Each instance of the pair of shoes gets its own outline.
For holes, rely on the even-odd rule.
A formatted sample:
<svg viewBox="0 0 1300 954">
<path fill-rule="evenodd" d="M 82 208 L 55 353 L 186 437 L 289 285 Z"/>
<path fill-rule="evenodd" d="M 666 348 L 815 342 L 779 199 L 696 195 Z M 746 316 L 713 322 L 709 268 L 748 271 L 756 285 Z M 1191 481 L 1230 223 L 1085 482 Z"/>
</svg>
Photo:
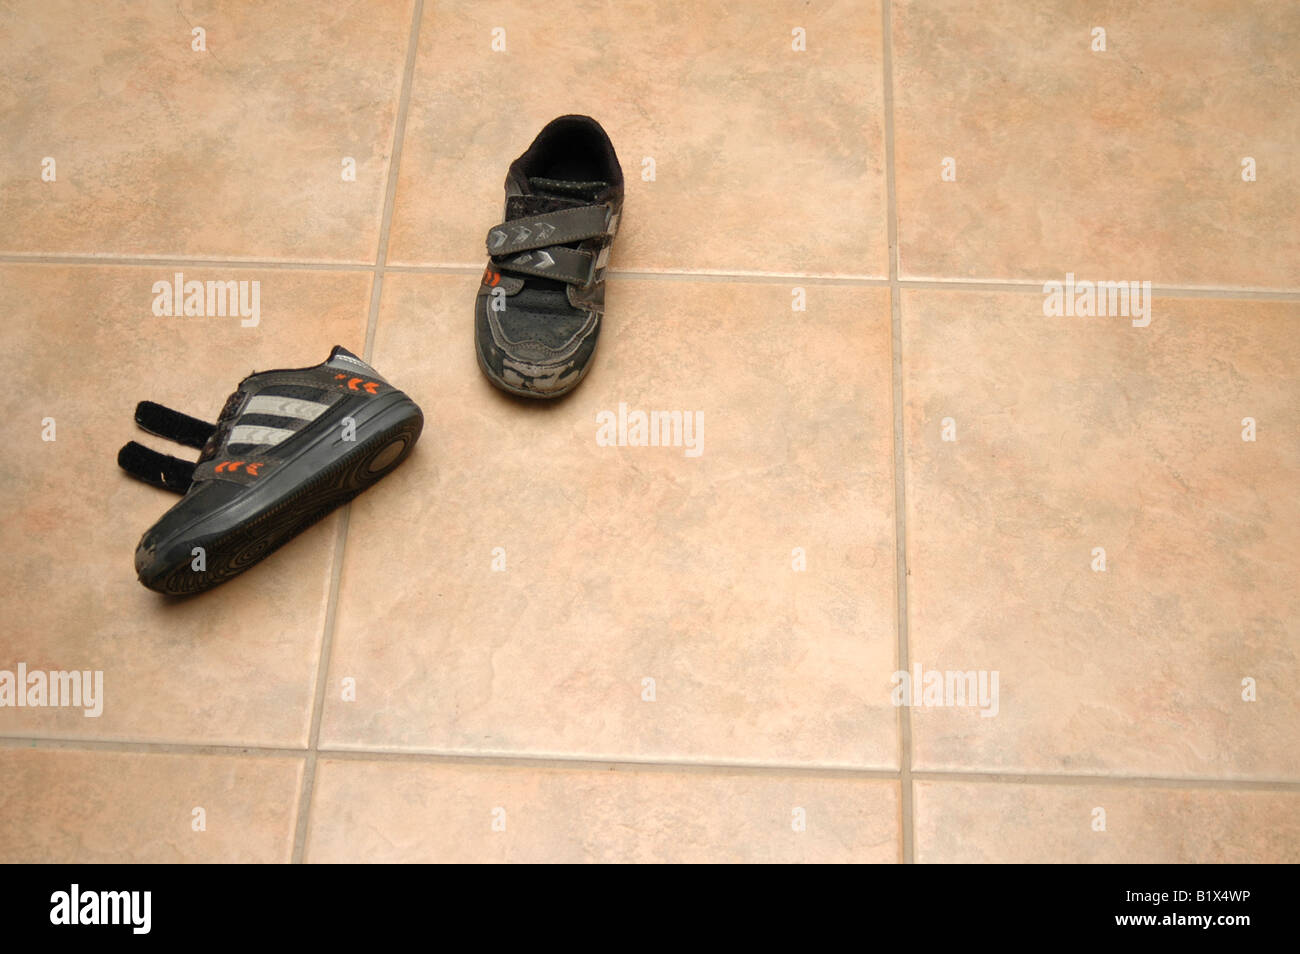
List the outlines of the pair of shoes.
<svg viewBox="0 0 1300 954">
<path fill-rule="evenodd" d="M 120 450 L 117 463 L 132 477 L 184 496 L 140 539 L 134 562 L 140 583 L 161 593 L 183 595 L 205 591 L 240 573 L 395 469 L 412 451 L 424 427 L 421 409 L 358 356 L 337 345 L 325 362 L 314 367 L 260 372 L 243 379 L 212 424 L 148 401 L 138 404 L 134 420 L 144 431 L 201 451 L 196 462 L 165 455 L 132 441 Z M 599 124 L 584 116 L 563 116 L 546 126 L 529 149 L 512 164 L 506 182 L 505 221 L 488 232 L 489 264 L 475 301 L 475 336 L 479 365 L 494 384 L 515 395 L 550 399 L 572 391 L 588 370 L 601 327 L 605 265 L 623 204 L 623 178 L 611 143 Z"/>
</svg>

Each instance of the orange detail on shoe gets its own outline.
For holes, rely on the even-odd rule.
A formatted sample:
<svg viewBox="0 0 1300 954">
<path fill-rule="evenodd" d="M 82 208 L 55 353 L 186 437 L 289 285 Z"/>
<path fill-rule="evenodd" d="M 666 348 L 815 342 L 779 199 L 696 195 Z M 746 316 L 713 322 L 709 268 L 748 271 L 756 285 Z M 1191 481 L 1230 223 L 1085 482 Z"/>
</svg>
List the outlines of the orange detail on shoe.
<svg viewBox="0 0 1300 954">
<path fill-rule="evenodd" d="M 502 275 L 489 267 L 485 270 L 482 282 L 490 287 L 494 287 L 498 285 Z"/>
<path fill-rule="evenodd" d="M 340 382 L 339 387 L 344 387 L 343 381 L 346 377 L 346 389 L 353 392 L 359 392 L 363 390 L 369 394 L 374 395 L 378 393 L 378 389 L 382 386 L 381 382 L 369 381 L 359 377 L 354 377 L 348 378 L 347 374 L 338 374 L 334 378 Z"/>
<path fill-rule="evenodd" d="M 219 473 L 232 473 L 238 471 L 241 466 L 244 466 L 244 472 L 250 476 L 256 477 L 261 466 L 263 466 L 265 462 L 259 462 L 249 463 L 245 465 L 245 461 L 224 461 L 215 465 L 214 472 Z"/>
</svg>

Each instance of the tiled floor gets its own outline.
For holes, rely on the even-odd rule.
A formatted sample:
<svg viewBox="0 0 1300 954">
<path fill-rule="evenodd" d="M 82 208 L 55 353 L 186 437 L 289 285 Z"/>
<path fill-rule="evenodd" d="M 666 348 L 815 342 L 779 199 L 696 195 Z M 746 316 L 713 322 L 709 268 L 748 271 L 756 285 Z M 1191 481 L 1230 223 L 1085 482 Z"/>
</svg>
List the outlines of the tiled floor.
<svg viewBox="0 0 1300 954">
<path fill-rule="evenodd" d="M 1276 3 L 1024 4 L 925 0 L 660 4 L 437 2 L 59 4 L 43 0 L 0 8 L 0 301 L 9 385 L 1 395 L 0 681 L 18 669 L 103 671 L 103 711 L 0 706 L 0 861 L 1300 861 L 1300 166 L 1300 6 Z M 209 415 L 251 369 L 316 364 L 336 342 L 362 353 L 423 405 L 428 423 L 418 452 L 388 479 L 245 575 L 200 598 L 169 604 L 134 582 L 133 545 L 171 498 L 129 481 L 113 464 L 141 397 Z M 595 367 L 573 398 L 527 407 L 493 390 L 474 365 L 470 309 L 506 166 L 547 119 L 568 111 L 595 114 L 617 145 L 630 186 Z M 702 412 L 702 450 L 598 446 L 595 414 L 620 407 Z M 186 279 L 260 282 L 261 318 L 154 316 L 154 282 Z M 1045 281 L 1152 283 L 1138 316 L 1047 316 Z M 933 698 L 923 682 L 898 708 L 896 670 L 973 675 L 976 698 Z"/>
</svg>

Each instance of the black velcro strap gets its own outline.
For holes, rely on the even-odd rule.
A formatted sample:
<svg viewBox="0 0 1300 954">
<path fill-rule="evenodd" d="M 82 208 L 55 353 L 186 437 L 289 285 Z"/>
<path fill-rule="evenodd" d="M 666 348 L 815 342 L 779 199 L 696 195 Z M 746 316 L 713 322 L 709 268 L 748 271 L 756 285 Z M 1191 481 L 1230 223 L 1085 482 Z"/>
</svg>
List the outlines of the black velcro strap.
<svg viewBox="0 0 1300 954">
<path fill-rule="evenodd" d="M 601 205 L 563 209 L 510 221 L 495 226 L 488 234 L 486 242 L 488 254 L 494 257 L 505 256 L 525 251 L 560 246 L 606 234 L 610 215 L 609 207 Z"/>
<path fill-rule="evenodd" d="M 593 272 L 594 256 L 590 253 L 561 246 L 555 246 L 533 251 L 527 251 L 515 256 L 499 258 L 495 256 L 491 260 L 499 270 L 557 280 L 568 284 L 589 285 Z"/>
<path fill-rule="evenodd" d="M 150 401 L 142 401 L 136 406 L 135 421 L 144 430 L 152 434 L 195 448 L 203 448 L 215 429 L 215 425 L 184 414 Z"/>
<path fill-rule="evenodd" d="M 153 486 L 180 494 L 185 494 L 190 486 L 195 467 L 194 463 L 159 453 L 133 441 L 121 448 L 118 457 L 118 465 L 130 475 Z"/>
</svg>

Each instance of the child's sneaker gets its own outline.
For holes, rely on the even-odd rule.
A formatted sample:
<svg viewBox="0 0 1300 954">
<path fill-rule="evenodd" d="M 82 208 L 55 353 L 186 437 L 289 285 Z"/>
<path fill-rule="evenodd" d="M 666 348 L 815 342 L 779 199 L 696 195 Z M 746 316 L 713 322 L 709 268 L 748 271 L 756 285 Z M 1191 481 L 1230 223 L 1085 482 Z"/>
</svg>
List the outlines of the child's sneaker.
<svg viewBox="0 0 1300 954">
<path fill-rule="evenodd" d="M 476 349 L 480 366 L 493 384 L 515 395 L 552 399 L 573 390 L 587 372 L 598 339 L 604 307 L 604 275 L 611 242 L 617 230 L 623 202 L 623 177 L 613 146 L 601 126 L 588 116 L 568 115 L 549 122 L 524 154 L 512 163 L 507 178 L 504 222 L 489 230 L 486 247 L 490 258 L 476 300 Z"/>
<path fill-rule="evenodd" d="M 132 441 L 120 450 L 118 464 L 137 479 L 185 495 L 142 537 L 134 561 L 141 584 L 166 594 L 186 594 L 208 589 L 245 570 L 395 468 L 411 451 L 423 428 L 423 413 L 409 397 L 392 387 L 367 364 L 341 347 L 335 347 L 326 362 L 312 368 L 259 372 L 243 380 L 213 425 L 146 401 L 137 406 L 136 421 L 145 431 L 203 450 L 195 463 L 160 454 Z"/>
</svg>

